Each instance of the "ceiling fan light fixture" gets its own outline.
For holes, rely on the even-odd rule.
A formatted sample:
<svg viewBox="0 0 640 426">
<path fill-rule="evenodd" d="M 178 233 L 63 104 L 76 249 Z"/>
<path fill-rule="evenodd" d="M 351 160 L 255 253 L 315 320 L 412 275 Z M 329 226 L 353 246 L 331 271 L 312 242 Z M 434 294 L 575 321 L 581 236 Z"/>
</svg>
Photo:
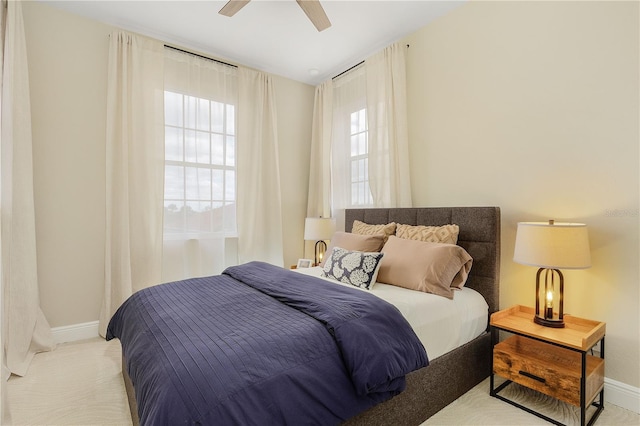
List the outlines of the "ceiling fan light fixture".
<svg viewBox="0 0 640 426">
<path fill-rule="evenodd" d="M 298 4 L 317 29 L 320 32 L 330 27 L 331 23 L 328 18 L 319 0 L 296 0 Z M 250 0 L 229 0 L 219 11 L 218 13 L 225 16 L 232 17 L 240 10 L 249 3 Z"/>
<path fill-rule="evenodd" d="M 331 23 L 328 18 L 319 0 L 296 0 L 296 1 L 314 25 L 319 32 L 323 31 L 331 26 Z"/>
<path fill-rule="evenodd" d="M 250 0 L 229 0 L 222 8 L 218 13 L 225 16 L 232 17 L 240 10 L 249 3 Z"/>
</svg>

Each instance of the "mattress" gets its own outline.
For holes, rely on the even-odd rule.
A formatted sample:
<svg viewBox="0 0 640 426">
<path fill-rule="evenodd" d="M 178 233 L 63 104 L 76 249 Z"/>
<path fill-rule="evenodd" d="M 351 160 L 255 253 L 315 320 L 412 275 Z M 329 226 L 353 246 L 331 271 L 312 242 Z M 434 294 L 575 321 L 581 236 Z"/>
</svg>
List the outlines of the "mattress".
<svg viewBox="0 0 640 426">
<path fill-rule="evenodd" d="M 436 295 L 412 290 L 377 282 L 371 290 L 366 290 L 321 277 L 322 268 L 318 267 L 295 269 L 299 273 L 315 276 L 338 285 L 354 288 L 371 293 L 396 306 L 412 327 L 425 348 L 429 359 L 432 360 L 472 340 L 485 332 L 487 328 L 488 318 L 488 305 L 482 295 L 473 289 L 464 287 L 456 291 L 452 300 Z"/>
</svg>

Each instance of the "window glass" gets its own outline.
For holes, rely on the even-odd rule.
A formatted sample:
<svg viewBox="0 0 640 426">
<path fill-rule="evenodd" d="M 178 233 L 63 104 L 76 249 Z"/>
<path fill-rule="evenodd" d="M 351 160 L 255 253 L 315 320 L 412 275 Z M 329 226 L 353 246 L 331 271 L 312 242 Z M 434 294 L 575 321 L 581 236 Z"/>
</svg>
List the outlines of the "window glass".
<svg viewBox="0 0 640 426">
<path fill-rule="evenodd" d="M 362 109 L 351 113 L 350 140 L 351 184 L 350 186 L 351 192 L 350 196 L 351 206 L 368 206 L 373 204 L 372 197 L 369 186 L 368 171 L 368 135 L 366 109 Z"/>
<path fill-rule="evenodd" d="M 179 93 L 165 91 L 165 176 L 164 229 L 165 233 L 199 235 L 223 232 L 227 234 L 236 234 L 235 215 L 223 214 L 224 210 L 235 212 L 236 181 L 235 158 L 235 106 Z"/>
</svg>

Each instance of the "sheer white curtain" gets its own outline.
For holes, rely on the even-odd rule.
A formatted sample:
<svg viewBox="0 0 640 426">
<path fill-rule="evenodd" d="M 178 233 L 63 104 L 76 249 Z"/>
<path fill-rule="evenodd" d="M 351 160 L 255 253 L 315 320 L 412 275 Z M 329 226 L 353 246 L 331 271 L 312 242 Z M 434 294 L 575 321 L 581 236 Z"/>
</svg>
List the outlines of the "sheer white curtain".
<svg viewBox="0 0 640 426">
<path fill-rule="evenodd" d="M 313 123 L 308 206 L 308 215 L 326 215 L 326 206 L 330 204 L 333 217 L 341 219 L 343 210 L 348 207 L 407 207 L 412 205 L 411 197 L 406 110 L 406 47 L 397 43 L 388 47 L 342 75 L 316 87 Z M 338 230 L 344 224 L 338 223 Z M 330 184 L 330 192 L 325 188 Z"/>
<path fill-rule="evenodd" d="M 409 156 L 407 122 L 406 89 L 406 45 L 396 43 L 365 60 L 367 88 L 366 92 L 368 124 L 369 183 L 375 207 L 412 207 L 409 168 Z"/>
<path fill-rule="evenodd" d="M 164 152 L 163 103 L 164 96 L 163 75 L 164 46 L 160 42 L 118 30 L 110 35 L 107 106 L 106 151 L 106 235 L 105 258 L 105 292 L 100 317 L 100 332 L 104 337 L 109 320 L 117 308 L 135 291 L 159 283 L 161 279 L 162 247 Z"/>
<path fill-rule="evenodd" d="M 19 375 L 26 374 L 34 353 L 49 350 L 54 347 L 50 327 L 40 307 L 37 270 L 35 220 L 33 190 L 32 141 L 28 69 L 21 3 L 17 1 L 3 2 L 1 21 L 2 63 L 0 179 L 1 227 L 2 314 L 3 388 L 8 372 Z"/>
<path fill-rule="evenodd" d="M 315 94 L 312 127 L 310 172 L 308 194 L 308 200 L 307 217 L 331 217 L 331 146 L 333 107 L 333 81 L 329 80 L 315 87 Z"/>
<path fill-rule="evenodd" d="M 344 217 L 343 213 L 345 208 L 351 207 L 355 204 L 352 195 L 354 188 L 352 181 L 352 166 L 351 155 L 354 150 L 352 146 L 352 130 L 366 123 L 362 120 L 358 120 L 354 114 L 361 118 L 362 112 L 366 107 L 366 88 L 365 69 L 363 65 L 359 66 L 337 78 L 333 82 L 332 130 L 331 143 L 332 190 L 331 199 L 333 216 L 340 219 Z M 342 229 L 342 223 L 337 223 L 338 229 Z M 359 141 L 363 144 L 367 141 Z"/>
<path fill-rule="evenodd" d="M 237 264 L 236 197 L 236 115 L 238 99 L 237 68 L 187 53 L 168 48 L 165 51 L 165 202 L 163 269 L 163 281 L 172 281 L 192 277 L 218 274 L 227 266 Z"/>
<path fill-rule="evenodd" d="M 283 246 L 280 184 L 275 94 L 271 76 L 239 66 L 238 73 L 239 98 L 238 105 L 238 204 L 237 208 L 238 232 L 238 258 L 241 263 L 254 260 L 259 260 L 282 266 L 284 262 L 283 257 Z"/>
</svg>

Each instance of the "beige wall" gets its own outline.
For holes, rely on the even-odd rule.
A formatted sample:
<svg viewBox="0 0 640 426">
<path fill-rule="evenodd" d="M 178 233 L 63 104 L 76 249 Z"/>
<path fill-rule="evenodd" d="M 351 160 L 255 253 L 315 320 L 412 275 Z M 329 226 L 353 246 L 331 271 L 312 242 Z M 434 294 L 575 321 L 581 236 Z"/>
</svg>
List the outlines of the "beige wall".
<svg viewBox="0 0 640 426">
<path fill-rule="evenodd" d="M 104 282 L 105 182 L 105 135 L 108 34 L 115 28 L 64 12 L 38 2 L 24 2 L 23 7 L 30 73 L 33 132 L 34 175 L 39 280 L 42 309 L 53 328 L 98 320 Z M 306 210 L 306 195 L 308 184 L 308 164 L 314 89 L 310 86 L 276 76 L 274 83 L 277 96 L 278 120 L 284 221 L 284 253 L 286 265 L 302 257 L 303 247 L 302 231 Z"/>
<path fill-rule="evenodd" d="M 309 166 L 313 109 L 314 87 L 306 85 L 281 77 L 275 77 L 277 96 L 278 129 L 280 148 L 280 165 L 282 200 L 282 217 L 284 236 L 284 267 L 294 266 L 304 253 L 304 225 L 307 209 L 307 199 L 309 176 Z"/>
<path fill-rule="evenodd" d="M 98 317 L 101 304 L 104 281 L 105 173 L 106 75 L 109 27 L 65 13 L 36 2 L 23 2 L 23 8 L 29 65 L 32 115 L 35 207 L 37 248 L 41 306 L 52 327 L 95 321 Z"/>
<path fill-rule="evenodd" d="M 585 222 L 589 228 L 593 267 L 587 270 L 565 272 L 565 312 L 606 322 L 606 377 L 636 387 L 640 386 L 639 199 L 639 11 L 637 2 L 470 2 L 405 39 L 410 45 L 408 57 L 409 126 L 413 199 L 415 206 L 496 205 L 502 208 L 501 308 L 515 304 L 534 305 L 535 269 L 512 262 L 516 225 L 518 221 L 555 220 Z"/>
</svg>

